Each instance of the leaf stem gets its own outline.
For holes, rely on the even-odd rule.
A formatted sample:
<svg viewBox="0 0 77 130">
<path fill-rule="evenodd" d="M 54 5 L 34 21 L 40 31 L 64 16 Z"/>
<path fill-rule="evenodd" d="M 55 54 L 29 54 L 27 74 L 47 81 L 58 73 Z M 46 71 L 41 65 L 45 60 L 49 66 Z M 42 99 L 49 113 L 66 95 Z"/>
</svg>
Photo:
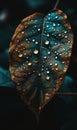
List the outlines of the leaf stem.
<svg viewBox="0 0 77 130">
<path fill-rule="evenodd" d="M 70 96 L 77 96 L 77 92 L 58 92 L 57 95 Z"/>
<path fill-rule="evenodd" d="M 61 0 L 57 0 L 56 5 L 55 3 L 54 9 L 56 9 L 60 1 Z"/>
</svg>

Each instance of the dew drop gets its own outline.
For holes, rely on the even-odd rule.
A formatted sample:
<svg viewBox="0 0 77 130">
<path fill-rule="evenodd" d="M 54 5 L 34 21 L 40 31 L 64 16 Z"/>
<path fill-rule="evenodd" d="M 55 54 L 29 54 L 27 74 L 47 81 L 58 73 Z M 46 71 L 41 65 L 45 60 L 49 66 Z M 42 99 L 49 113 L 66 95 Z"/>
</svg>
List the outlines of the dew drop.
<svg viewBox="0 0 77 130">
<path fill-rule="evenodd" d="M 38 32 L 39 31 L 42 29 L 38 28 Z"/>
<path fill-rule="evenodd" d="M 45 59 L 48 57 L 44 56 L 44 60 Z"/>
<path fill-rule="evenodd" d="M 50 76 L 47 75 L 46 78 L 46 80 L 50 80 Z"/>
<path fill-rule="evenodd" d="M 37 40 L 35 43 L 36 44 L 38 44 Z"/>
<path fill-rule="evenodd" d="M 33 64 L 30 62 L 29 61 L 28 66 L 31 66 Z"/>
<path fill-rule="evenodd" d="M 35 42 L 35 39 L 31 40 L 34 42 Z"/>
<path fill-rule="evenodd" d="M 64 31 L 65 35 L 67 32 L 68 31 Z"/>
<path fill-rule="evenodd" d="M 20 58 L 24 56 L 21 54 L 19 54 L 18 57 L 20 57 Z"/>
<path fill-rule="evenodd" d="M 56 66 L 59 64 L 55 63 L 55 67 Z"/>
<path fill-rule="evenodd" d="M 40 52 L 36 49 L 34 51 L 35 56 L 36 55 Z"/>
<path fill-rule="evenodd" d="M 54 17 L 57 19 L 58 17 L 59 16 Z"/>
<path fill-rule="evenodd" d="M 56 55 L 55 59 L 59 58 L 57 57 Z"/>
<path fill-rule="evenodd" d="M 56 25 L 54 22 L 53 24 L 54 28 Z"/>
<path fill-rule="evenodd" d="M 55 69 L 58 70 L 58 68 Z"/>
<path fill-rule="evenodd" d="M 49 26 L 50 25 L 45 26 L 48 28 Z"/>
<path fill-rule="evenodd" d="M 61 36 L 61 34 L 60 34 L 57 36 Z"/>
<path fill-rule="evenodd" d="M 48 71 L 45 73 L 49 74 L 51 72 Z"/>
<path fill-rule="evenodd" d="M 65 37 L 66 38 L 68 38 L 67 34 Z"/>
<path fill-rule="evenodd" d="M 57 45 L 56 41 L 55 44 L 56 45 Z"/>
<path fill-rule="evenodd" d="M 25 32 L 23 31 L 20 33 L 25 34 Z"/>
<path fill-rule="evenodd" d="M 49 55 L 52 53 L 49 51 L 48 54 Z"/>
<path fill-rule="evenodd" d="M 47 38 L 48 37 L 51 35 L 47 34 Z"/>
<path fill-rule="evenodd" d="M 41 76 L 40 72 L 38 75 L 39 76 Z"/>
<path fill-rule="evenodd" d="M 49 41 L 46 40 L 45 43 L 45 45 L 49 45 Z"/>
<path fill-rule="evenodd" d="M 50 66 L 52 66 L 52 63 L 50 63 Z"/>
</svg>

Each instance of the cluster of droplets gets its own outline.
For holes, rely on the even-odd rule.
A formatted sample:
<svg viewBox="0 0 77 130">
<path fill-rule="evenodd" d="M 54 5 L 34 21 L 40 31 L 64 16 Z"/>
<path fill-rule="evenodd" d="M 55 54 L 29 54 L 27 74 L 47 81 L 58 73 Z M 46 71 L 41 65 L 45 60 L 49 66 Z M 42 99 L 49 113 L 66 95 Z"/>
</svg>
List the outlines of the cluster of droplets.
<svg viewBox="0 0 77 130">
<path fill-rule="evenodd" d="M 44 43 L 44 46 L 48 49 L 47 54 L 48 55 L 44 55 L 43 60 L 44 64 L 42 62 L 41 68 L 41 70 L 38 74 L 38 76 L 41 76 L 41 73 L 46 69 L 44 65 L 46 63 L 49 56 L 51 56 L 52 47 L 50 39 L 50 37 L 54 37 L 56 40 L 57 38 L 61 40 L 63 37 L 64 41 L 62 42 L 65 42 L 66 40 L 67 44 L 69 44 L 72 42 L 69 40 L 68 33 L 70 33 L 66 30 L 65 29 L 60 31 L 59 29 L 61 25 L 59 24 L 61 23 L 50 22 L 52 23 L 52 27 L 48 22 L 46 24 L 46 30 L 45 29 L 44 31 L 43 29 L 44 33 L 43 36 L 44 34 L 47 38 L 42 45 L 42 48 Z M 58 46 L 59 46 L 59 42 L 55 41 L 54 44 L 54 45 L 56 48 L 53 53 L 54 53 L 55 64 L 52 63 L 54 62 L 50 60 L 49 65 L 52 70 L 54 70 L 58 71 L 59 67 L 58 69 L 58 65 L 57 61 L 59 57 L 61 57 L 62 54 L 59 52 L 58 53 L 58 49 L 60 50 Z M 22 52 L 21 54 L 19 50 L 15 50 L 18 51 L 18 56 L 19 58 L 23 58 L 24 55 L 26 55 L 27 63 L 28 67 L 30 67 L 34 64 L 32 62 L 34 61 L 29 61 L 29 57 L 27 55 L 25 51 L 24 54 Z M 41 53 L 38 48 L 37 46 L 33 51 L 33 54 L 38 56 L 39 53 Z M 49 70 L 46 70 L 46 75 L 47 73 L 46 80 L 50 80 L 50 74 L 51 74 Z M 34 43 L 36 44 L 34 45 L 38 45 L 40 46 L 39 40 L 38 42 L 37 40 L 33 38 L 32 41 Z M 36 24 L 34 27 L 34 29 L 35 27 L 40 34 L 41 28 L 37 28 Z M 25 39 L 25 44 L 30 42 L 28 38 Z M 48 17 L 49 22 L 51 19 L 51 15 L 49 12 Z M 59 17 L 57 14 L 54 19 L 56 20 L 60 18 Z M 66 47 L 65 49 L 64 47 L 61 51 L 64 52 L 62 51 L 66 52 Z M 67 71 L 67 67 L 65 67 L 63 71 L 65 72 Z M 52 33 L 48 33 L 48 31 L 46 31 L 47 30 L 53 30 L 50 32 Z M 62 64 L 66 65 L 64 64 L 66 64 L 65 61 L 62 61 Z M 26 33 L 22 31 L 21 33 L 23 34 Z M 37 71 L 33 70 L 34 73 Z M 20 46 L 22 47 L 21 44 Z M 57 31 L 57 35 L 56 33 Z M 23 49 L 25 49 L 24 47 Z M 66 54 L 68 53 L 64 53 Z M 37 61 L 36 63 L 38 63 Z M 66 19 L 66 16 L 65 17 Z M 39 61 L 39 58 L 38 59 Z M 25 70 L 25 67 L 24 68 Z M 30 75 L 30 72 L 29 73 Z"/>
</svg>

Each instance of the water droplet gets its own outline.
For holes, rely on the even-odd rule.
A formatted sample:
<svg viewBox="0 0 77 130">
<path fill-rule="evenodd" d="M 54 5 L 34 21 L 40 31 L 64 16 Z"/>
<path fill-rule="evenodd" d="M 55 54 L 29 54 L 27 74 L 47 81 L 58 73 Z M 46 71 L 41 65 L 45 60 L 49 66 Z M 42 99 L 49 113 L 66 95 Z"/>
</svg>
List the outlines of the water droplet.
<svg viewBox="0 0 77 130">
<path fill-rule="evenodd" d="M 67 32 L 68 31 L 64 31 L 65 35 Z"/>
<path fill-rule="evenodd" d="M 49 51 L 48 54 L 49 55 L 52 53 Z"/>
<path fill-rule="evenodd" d="M 48 15 L 50 16 L 52 14 L 49 13 Z"/>
<path fill-rule="evenodd" d="M 38 32 L 39 31 L 42 29 L 38 28 Z"/>
<path fill-rule="evenodd" d="M 45 26 L 48 28 L 49 26 L 50 25 Z"/>
<path fill-rule="evenodd" d="M 35 42 L 35 39 L 31 40 L 34 42 Z"/>
<path fill-rule="evenodd" d="M 63 48 L 63 51 L 65 51 L 65 48 Z"/>
<path fill-rule="evenodd" d="M 55 69 L 58 70 L 58 68 Z"/>
<path fill-rule="evenodd" d="M 56 25 L 60 26 L 60 24 L 58 24 Z"/>
<path fill-rule="evenodd" d="M 36 28 L 38 26 L 35 25 L 34 27 Z"/>
<path fill-rule="evenodd" d="M 69 44 L 71 41 L 68 41 Z"/>
<path fill-rule="evenodd" d="M 61 34 L 58 34 L 58 36 L 61 36 Z"/>
<path fill-rule="evenodd" d="M 22 31 L 21 33 L 24 34 L 26 33 Z"/>
<path fill-rule="evenodd" d="M 19 54 L 18 57 L 20 57 L 20 58 L 24 56 L 21 54 Z"/>
<path fill-rule="evenodd" d="M 68 38 L 68 36 L 65 36 L 65 38 Z"/>
<path fill-rule="evenodd" d="M 38 44 L 37 40 L 35 43 L 36 44 Z"/>
<path fill-rule="evenodd" d="M 29 57 L 27 57 L 25 58 L 29 59 Z"/>
<path fill-rule="evenodd" d="M 42 71 L 44 71 L 43 67 L 41 70 Z"/>
<path fill-rule="evenodd" d="M 48 37 L 51 35 L 47 34 L 47 38 Z"/>
<path fill-rule="evenodd" d="M 25 52 L 24 55 L 27 55 Z"/>
<path fill-rule="evenodd" d="M 48 57 L 44 56 L 44 60 L 45 59 Z"/>
<path fill-rule="evenodd" d="M 54 28 L 56 25 L 54 22 L 53 24 Z"/>
<path fill-rule="evenodd" d="M 55 67 L 56 66 L 59 64 L 55 63 Z"/>
<path fill-rule="evenodd" d="M 52 18 L 48 17 L 48 21 L 49 20 Z"/>
<path fill-rule="evenodd" d="M 49 41 L 46 40 L 45 43 L 45 45 L 49 45 Z"/>
<path fill-rule="evenodd" d="M 45 73 L 49 74 L 51 72 L 48 71 Z"/>
<path fill-rule="evenodd" d="M 58 17 L 59 16 L 55 16 L 56 20 Z"/>
<path fill-rule="evenodd" d="M 28 66 L 31 66 L 33 64 L 30 62 L 29 61 Z"/>
<path fill-rule="evenodd" d="M 50 80 L 50 76 L 47 75 L 46 78 L 46 80 Z"/>
<path fill-rule="evenodd" d="M 52 66 L 52 63 L 50 63 L 50 66 Z"/>
<path fill-rule="evenodd" d="M 27 37 L 26 40 L 27 41 L 28 41 Z"/>
<path fill-rule="evenodd" d="M 39 76 L 41 76 L 40 72 L 38 75 Z"/>
<path fill-rule="evenodd" d="M 66 72 L 67 70 L 67 68 L 64 68 L 63 72 Z"/>
<path fill-rule="evenodd" d="M 64 64 L 66 62 L 63 61 L 62 63 Z"/>
<path fill-rule="evenodd" d="M 56 41 L 55 44 L 56 45 L 57 45 Z"/>
<path fill-rule="evenodd" d="M 59 58 L 57 57 L 56 55 L 55 59 Z"/>
<path fill-rule="evenodd" d="M 34 51 L 34 55 L 35 53 L 37 55 L 39 52 L 36 48 Z"/>
</svg>

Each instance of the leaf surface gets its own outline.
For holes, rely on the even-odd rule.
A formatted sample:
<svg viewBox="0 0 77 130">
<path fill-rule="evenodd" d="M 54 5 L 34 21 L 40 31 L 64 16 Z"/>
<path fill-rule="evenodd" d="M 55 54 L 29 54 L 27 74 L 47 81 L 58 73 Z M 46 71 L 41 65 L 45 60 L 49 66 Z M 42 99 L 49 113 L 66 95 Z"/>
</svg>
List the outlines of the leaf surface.
<svg viewBox="0 0 77 130">
<path fill-rule="evenodd" d="M 59 89 L 63 83 L 64 77 L 66 73 L 68 68 L 72 50 L 73 38 L 73 36 L 70 24 L 67 19 L 67 16 L 60 10 L 51 10 L 46 16 L 42 15 L 44 14 L 36 13 L 24 19 L 21 23 L 17 28 L 11 42 L 9 52 L 10 50 L 10 70 L 12 78 L 12 80 L 16 83 L 17 87 L 17 89 L 20 93 L 21 96 L 30 109 L 35 112 L 40 112 L 45 105 L 49 102 Z"/>
</svg>

